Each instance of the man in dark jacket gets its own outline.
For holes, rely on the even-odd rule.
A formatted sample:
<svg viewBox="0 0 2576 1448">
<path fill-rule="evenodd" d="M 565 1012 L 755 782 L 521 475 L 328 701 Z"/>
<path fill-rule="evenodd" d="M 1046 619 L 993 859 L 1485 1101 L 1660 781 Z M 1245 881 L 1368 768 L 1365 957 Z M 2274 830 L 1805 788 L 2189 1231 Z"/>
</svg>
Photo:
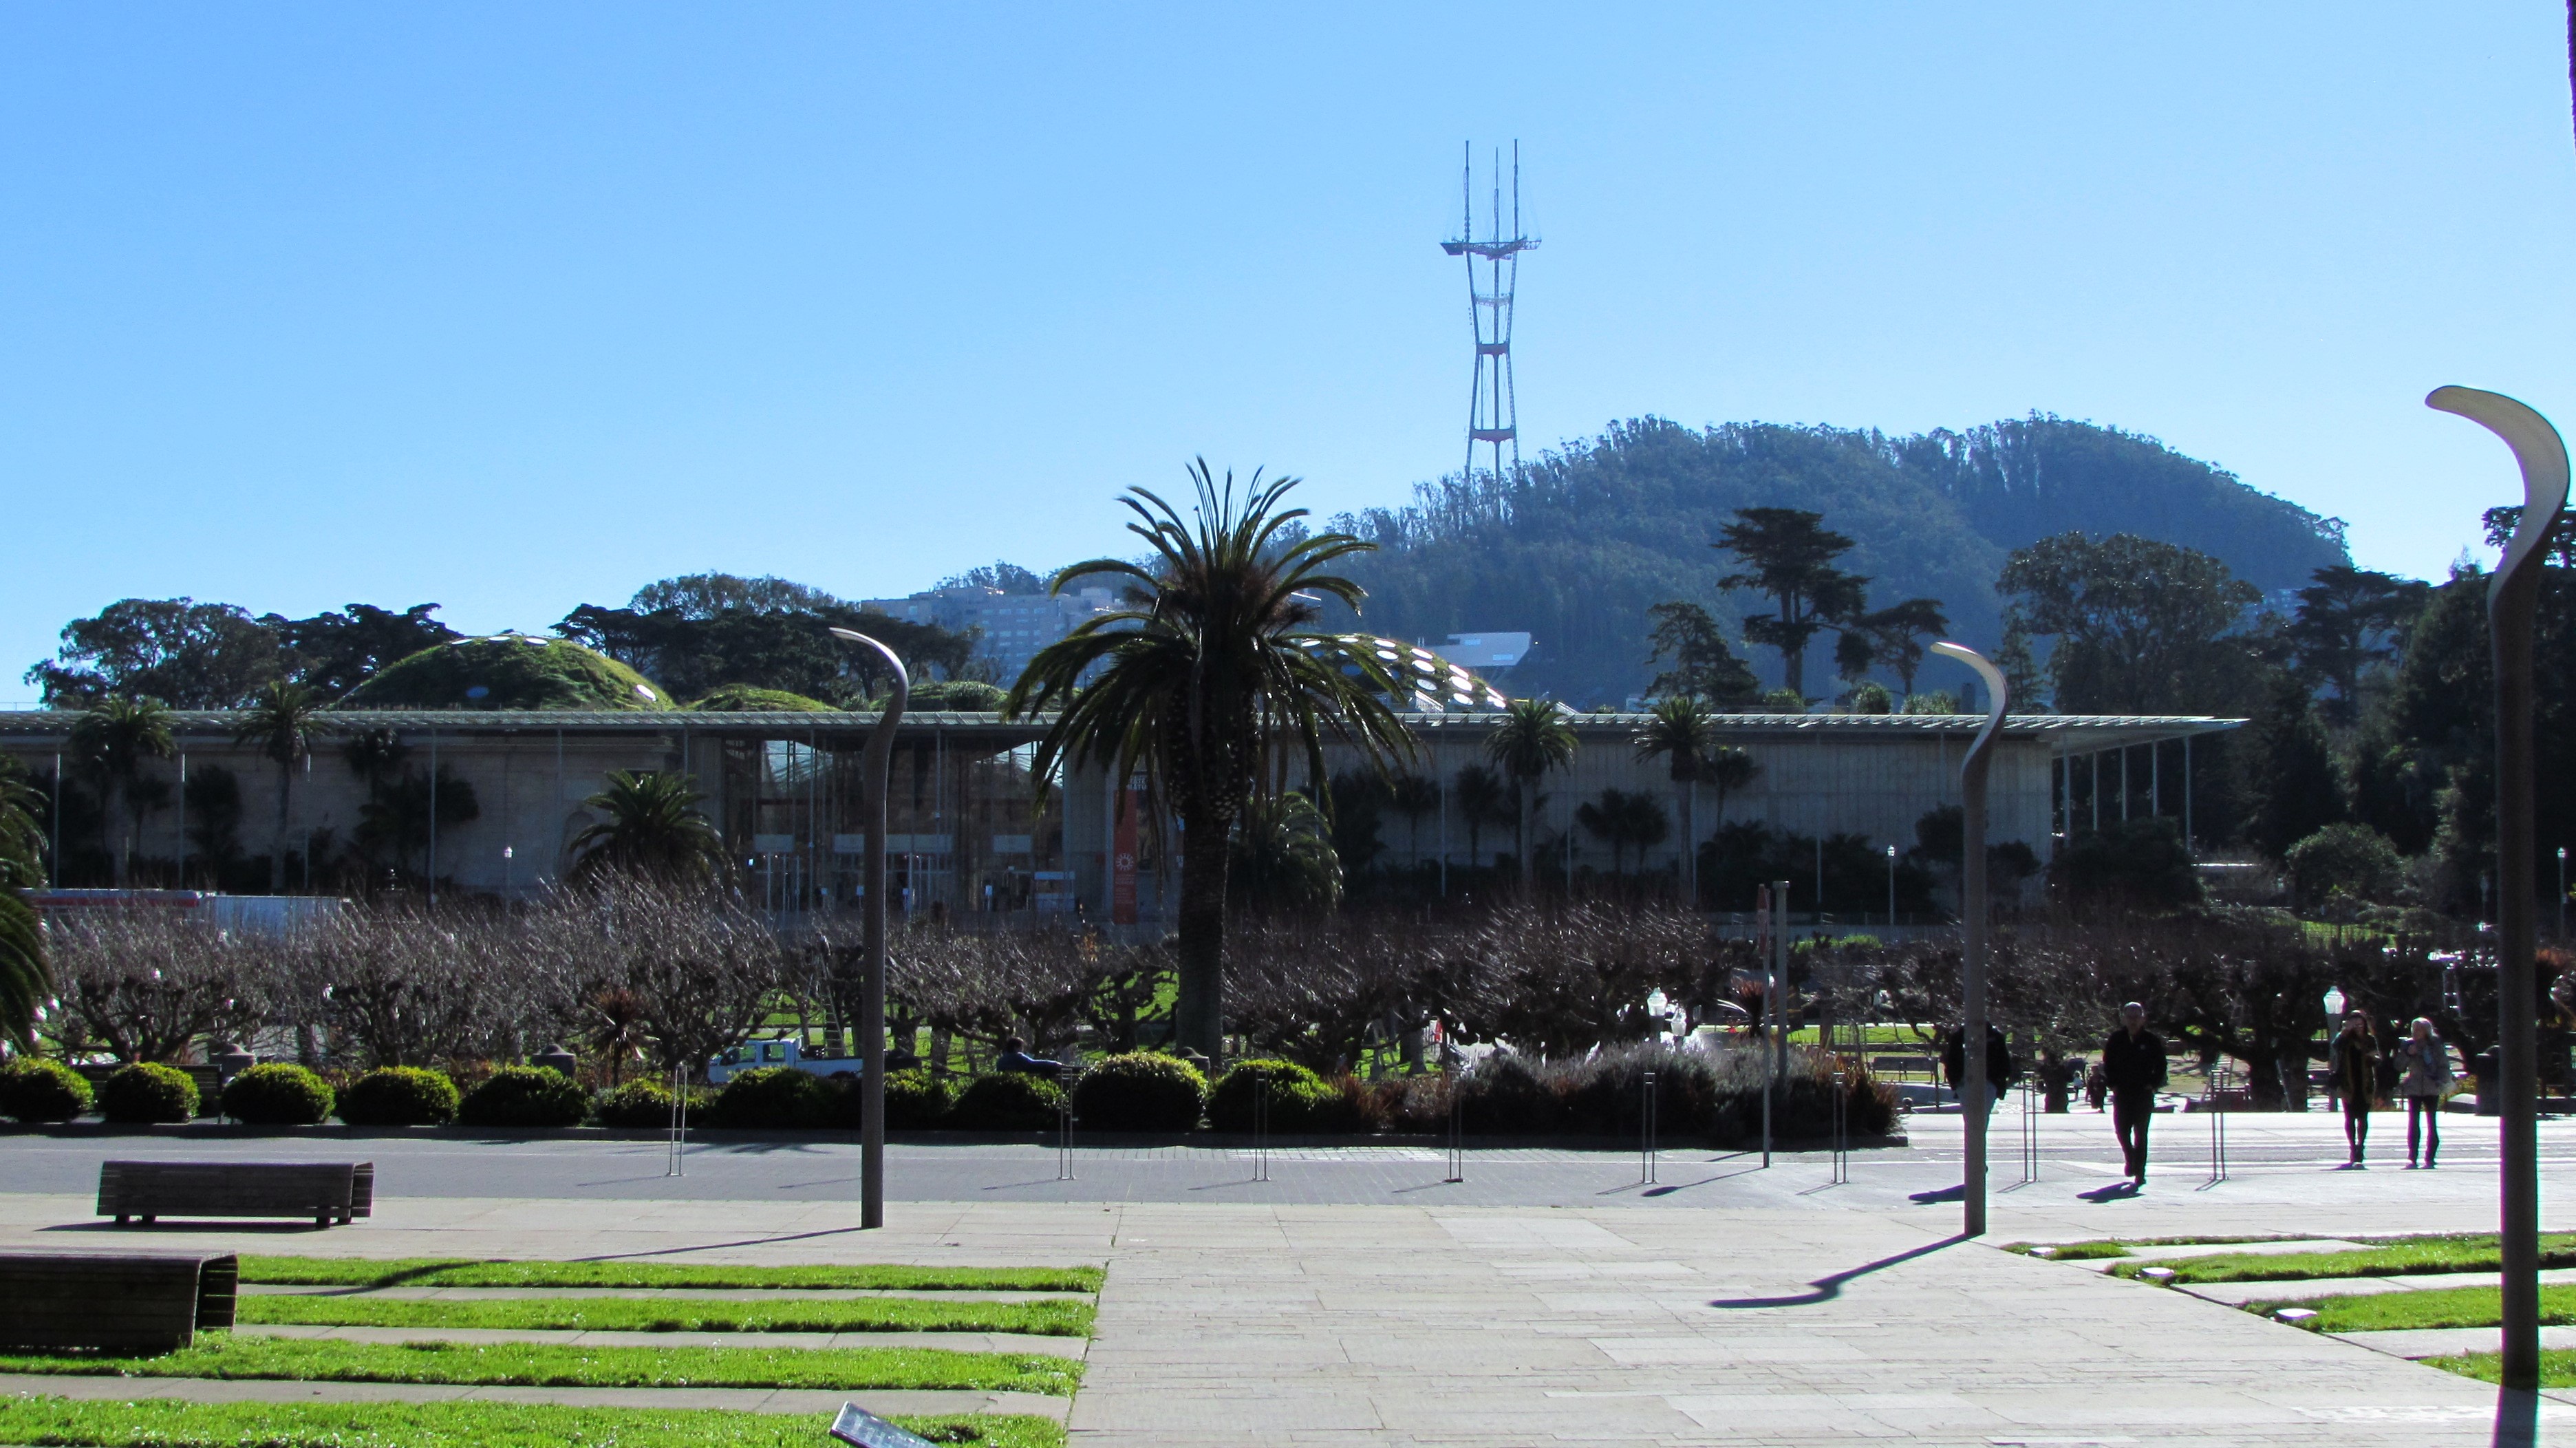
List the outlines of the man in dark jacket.
<svg viewBox="0 0 2576 1448">
<path fill-rule="evenodd" d="M 2127 1174 L 2141 1187 L 2147 1175 L 2148 1135 L 2156 1091 L 2167 1083 L 2168 1069 L 2164 1040 L 2146 1026 L 2146 1010 L 2140 1002 L 2129 1002 L 2121 1008 L 2121 1027 L 2108 1037 L 2101 1052 L 2101 1066 L 2111 1094 L 2114 1129 L 2124 1154 Z"/>
<path fill-rule="evenodd" d="M 1985 1056 L 1986 1099 L 1977 1105 L 1990 1117 L 2001 1094 L 2018 1077 L 2003 1030 L 1989 1023 Z M 1965 1031 L 1963 1027 L 1949 1032 L 1943 1055 L 1943 1069 L 1953 1092 L 1961 1098 L 1963 1110 L 1968 1108 L 1965 1093 Z"/>
</svg>

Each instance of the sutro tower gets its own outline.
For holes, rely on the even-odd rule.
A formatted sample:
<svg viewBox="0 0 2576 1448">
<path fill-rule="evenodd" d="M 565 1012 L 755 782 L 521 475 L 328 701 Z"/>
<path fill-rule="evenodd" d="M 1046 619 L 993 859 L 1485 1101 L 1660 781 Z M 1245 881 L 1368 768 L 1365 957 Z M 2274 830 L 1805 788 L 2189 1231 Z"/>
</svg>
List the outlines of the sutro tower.
<svg viewBox="0 0 2576 1448">
<path fill-rule="evenodd" d="M 1509 443 L 1512 473 L 1517 474 L 1521 465 L 1516 428 L 1516 403 L 1510 347 L 1518 257 L 1540 243 L 1521 231 L 1518 145 L 1513 143 L 1511 236 L 1503 233 L 1500 149 L 1496 149 L 1488 239 L 1479 242 L 1472 237 L 1472 146 L 1462 167 L 1462 225 L 1458 239 L 1442 243 L 1447 254 L 1466 258 L 1476 345 L 1474 378 L 1467 452 L 1467 475 L 1472 477 L 1476 445 L 1491 445 L 1491 472 L 1502 476 L 1504 448 Z M 1486 267 L 1480 288 L 1479 261 Z"/>
</svg>

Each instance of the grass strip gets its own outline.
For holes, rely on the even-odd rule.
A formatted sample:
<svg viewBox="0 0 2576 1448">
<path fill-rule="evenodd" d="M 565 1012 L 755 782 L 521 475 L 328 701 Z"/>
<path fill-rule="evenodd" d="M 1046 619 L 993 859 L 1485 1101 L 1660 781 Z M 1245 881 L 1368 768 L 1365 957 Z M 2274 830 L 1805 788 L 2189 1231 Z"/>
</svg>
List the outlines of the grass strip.
<svg viewBox="0 0 2576 1448">
<path fill-rule="evenodd" d="M 1081 1363 L 1054 1356 L 915 1348 L 846 1349 L 583 1347 L 556 1344 L 417 1342 L 395 1344 L 247 1337 L 211 1332 L 186 1349 L 150 1357 L 52 1354 L 0 1354 L 0 1372 L 93 1376 L 170 1377 L 519 1386 L 1006 1390 L 1070 1395 L 1079 1379 Z"/>
<path fill-rule="evenodd" d="M 2245 1309 L 2266 1316 L 2286 1306 L 2315 1310 L 2319 1315 L 2295 1324 L 2311 1330 L 2334 1333 L 2434 1328 L 2472 1328 L 2501 1326 L 2500 1289 L 2496 1287 L 2466 1287 L 2462 1288 L 2383 1292 L 2249 1303 Z M 2576 1325 L 2576 1285 L 2544 1285 L 2540 1290 L 2540 1322 L 2544 1325 Z"/>
<path fill-rule="evenodd" d="M 2500 1353 L 2473 1353 L 2422 1359 L 2423 1363 L 2492 1384 L 2501 1385 Z M 2543 1350 L 2540 1355 L 2540 1386 L 2544 1388 L 2576 1388 L 2576 1350 Z"/>
<path fill-rule="evenodd" d="M 2500 1270 L 2498 1239 L 2494 1234 L 2395 1238 L 2356 1250 L 2277 1254 L 2231 1253 L 2150 1263 L 2121 1263 L 2110 1270 L 2115 1275 L 2132 1278 L 2145 1266 L 2171 1267 L 2176 1283 L 2213 1283 L 2335 1278 Z M 2545 1268 L 2576 1266 L 2576 1233 L 2545 1234 L 2540 1240 L 2540 1265 Z"/>
<path fill-rule="evenodd" d="M 416 1300 L 332 1295 L 260 1294 L 239 1298 L 236 1321 L 247 1324 L 595 1331 L 735 1332 L 988 1332 L 1087 1337 L 1096 1311 L 1087 1301 L 1047 1300 L 1020 1303 L 903 1298 L 837 1299 L 786 1298 L 761 1303 L 684 1297 L 658 1300 L 615 1298 L 480 1300 Z"/>
<path fill-rule="evenodd" d="M 0 1441 L 43 1448 L 812 1448 L 823 1439 L 820 1423 L 811 1415 L 712 1410 L 678 1410 L 480 1403 L 192 1403 L 152 1400 L 117 1403 L 17 1395 L 0 1398 Z M 1064 1428 L 1051 1419 L 1024 1415 L 957 1415 L 891 1419 L 935 1443 L 971 1448 L 1064 1448 Z"/>
<path fill-rule="evenodd" d="M 2048 1249 L 2048 1260 L 2066 1261 L 2120 1258 L 2130 1255 L 2127 1246 L 2116 1241 L 2098 1240 L 2057 1244 L 2038 1244 L 2020 1243 L 2010 1244 L 2005 1250 L 2025 1255 L 2033 1255 L 2043 1249 Z"/>
<path fill-rule="evenodd" d="M 1097 1267 L 934 1267 L 871 1265 L 773 1267 L 592 1261 L 436 1259 L 375 1259 L 248 1255 L 241 1259 L 241 1281 L 245 1284 L 374 1287 L 393 1286 L 879 1290 L 1099 1291 L 1104 1273 Z"/>
</svg>

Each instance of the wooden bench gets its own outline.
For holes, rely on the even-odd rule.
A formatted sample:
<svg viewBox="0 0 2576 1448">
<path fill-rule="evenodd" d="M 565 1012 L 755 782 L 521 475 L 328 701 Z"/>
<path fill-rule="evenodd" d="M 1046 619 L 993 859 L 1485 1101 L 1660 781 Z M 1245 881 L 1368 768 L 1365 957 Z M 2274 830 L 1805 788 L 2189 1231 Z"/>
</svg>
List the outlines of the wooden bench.
<svg viewBox="0 0 2576 1448">
<path fill-rule="evenodd" d="M 79 1253 L 0 1253 L 0 1346 L 12 1350 L 96 1349 L 116 1352 L 159 1353 L 189 1346 L 196 1330 L 230 1328 L 234 1322 L 239 1265 L 234 1254 L 83 1254 Z"/>
<path fill-rule="evenodd" d="M 112 1161 L 102 1163 L 97 1215 L 114 1217 L 120 1227 L 137 1218 L 148 1224 L 163 1215 L 191 1217 L 311 1217 L 321 1228 L 371 1215 L 373 1174 L 372 1162 Z"/>
</svg>

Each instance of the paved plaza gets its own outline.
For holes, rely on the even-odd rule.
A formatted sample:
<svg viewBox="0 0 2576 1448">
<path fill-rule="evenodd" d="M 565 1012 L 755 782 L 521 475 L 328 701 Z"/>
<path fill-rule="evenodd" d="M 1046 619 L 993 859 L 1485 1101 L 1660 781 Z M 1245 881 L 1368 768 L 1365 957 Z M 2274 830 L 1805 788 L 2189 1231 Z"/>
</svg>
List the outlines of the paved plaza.
<svg viewBox="0 0 2576 1448">
<path fill-rule="evenodd" d="M 228 1244 L 248 1250 L 395 1255 L 630 1257 L 661 1261 L 1107 1264 L 1100 1319 L 1068 1425 L 1081 1445 L 1494 1445 L 1562 1443 L 2461 1444 L 2576 1437 L 2576 1392 L 2504 1407 L 2492 1388 L 2370 1348 L 2273 1324 L 2207 1299 L 1997 1250 L 2011 1241 L 2241 1232 L 2323 1237 L 2491 1228 L 2496 1181 L 2491 1124 L 2457 1117 L 2440 1172 L 2342 1171 L 2339 1123 L 2325 1115 L 2233 1118 L 2227 1179 L 2211 1185 L 2204 1119 L 2161 1119 L 2158 1170 L 2144 1194 L 2114 1192 L 2115 1158 L 2102 1117 L 2043 1119 L 2034 1182 L 2023 1184 L 2018 1119 L 1998 1119 L 1993 1232 L 1981 1243 L 1956 1239 L 1957 1205 L 1928 1199 L 1958 1179 L 1958 1118 L 1917 1118 L 1910 1148 L 1853 1155 L 1848 1185 L 1834 1185 L 1826 1156 L 1665 1151 L 1648 1187 L 1635 1153 L 1471 1152 L 1464 1185 L 1446 1184 L 1439 1150 L 1282 1147 L 1259 1183 L 1246 1151 L 1087 1150 L 1060 1183 L 1055 1152 L 1035 1147 L 897 1148 L 887 1231 L 854 1231 L 855 1153 L 845 1146 L 702 1145 L 683 1179 L 664 1178 L 658 1143 L 0 1137 L 0 1237 L 15 1245 Z M 380 1164 L 377 1217 L 351 1228 L 105 1230 L 90 1213 L 98 1161 L 112 1154 L 345 1155 L 355 1146 Z M 2545 1126 L 2546 1185 L 2576 1165 L 2576 1125 Z"/>
</svg>

